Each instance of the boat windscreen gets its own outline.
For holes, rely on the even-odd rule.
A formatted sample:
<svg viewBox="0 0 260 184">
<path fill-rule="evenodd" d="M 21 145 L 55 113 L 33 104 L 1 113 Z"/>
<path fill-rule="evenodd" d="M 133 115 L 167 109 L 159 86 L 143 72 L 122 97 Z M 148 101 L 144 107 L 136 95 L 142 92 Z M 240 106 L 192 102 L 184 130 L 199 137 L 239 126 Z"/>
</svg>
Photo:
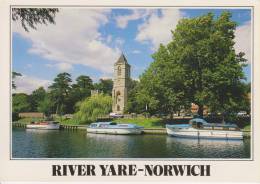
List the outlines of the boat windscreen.
<svg viewBox="0 0 260 184">
<path fill-rule="evenodd" d="M 117 123 L 113 122 L 111 122 L 110 125 L 117 125 Z"/>
</svg>

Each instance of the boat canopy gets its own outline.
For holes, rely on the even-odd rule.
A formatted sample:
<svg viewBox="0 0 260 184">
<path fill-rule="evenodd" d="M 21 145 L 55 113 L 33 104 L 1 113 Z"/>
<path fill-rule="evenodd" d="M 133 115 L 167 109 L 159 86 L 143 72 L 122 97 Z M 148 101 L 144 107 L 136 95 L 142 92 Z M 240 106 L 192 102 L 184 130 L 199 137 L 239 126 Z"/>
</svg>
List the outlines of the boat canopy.
<svg viewBox="0 0 260 184">
<path fill-rule="evenodd" d="M 193 123 L 201 123 L 203 125 L 208 125 L 209 124 L 206 120 L 199 118 L 196 118 L 192 119 L 188 122 Z"/>
</svg>

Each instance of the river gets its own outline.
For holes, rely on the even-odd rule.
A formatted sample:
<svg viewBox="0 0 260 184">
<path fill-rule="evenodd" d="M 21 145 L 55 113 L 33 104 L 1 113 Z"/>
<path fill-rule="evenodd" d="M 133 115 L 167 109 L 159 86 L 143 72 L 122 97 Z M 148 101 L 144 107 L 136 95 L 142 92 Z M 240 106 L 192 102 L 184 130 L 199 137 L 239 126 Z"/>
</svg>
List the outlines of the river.
<svg viewBox="0 0 260 184">
<path fill-rule="evenodd" d="M 50 130 L 32 130 L 20 128 L 13 128 L 12 135 L 12 158 L 16 159 L 17 158 L 237 158 L 250 158 L 250 139 L 246 139 L 242 141 L 210 140 L 187 139 L 170 137 L 166 135 L 115 135 L 93 134 L 88 134 L 84 131 Z"/>
</svg>

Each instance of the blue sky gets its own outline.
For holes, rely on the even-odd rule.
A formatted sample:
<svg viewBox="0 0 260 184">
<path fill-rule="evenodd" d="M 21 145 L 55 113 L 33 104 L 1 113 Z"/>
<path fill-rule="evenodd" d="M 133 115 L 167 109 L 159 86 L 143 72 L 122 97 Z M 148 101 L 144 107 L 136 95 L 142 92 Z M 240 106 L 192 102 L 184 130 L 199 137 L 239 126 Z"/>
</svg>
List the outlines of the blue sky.
<svg viewBox="0 0 260 184">
<path fill-rule="evenodd" d="M 23 30 L 19 22 L 12 22 L 12 28 L 13 32 L 12 39 L 12 70 L 24 74 L 16 79 L 17 88 L 16 92 L 24 92 L 29 93 L 33 90 L 41 86 L 47 87 L 59 72 L 69 72 L 72 76 L 73 80 L 80 75 L 89 75 L 95 83 L 101 78 L 113 78 L 113 65 L 116 61 L 121 53 L 124 53 L 131 67 L 131 77 L 137 79 L 149 65 L 152 61 L 151 54 L 155 52 L 160 43 L 167 44 L 171 39 L 171 34 L 170 30 L 174 30 L 179 20 L 183 18 L 189 18 L 199 16 L 212 11 L 218 17 L 224 9 L 118 9 L 81 9 L 61 9 L 55 19 L 57 25 L 38 25 L 36 30 L 32 30 L 28 33 Z M 235 48 L 237 52 L 244 51 L 249 64 L 244 70 L 248 81 L 250 81 L 251 45 L 251 9 L 225 9 L 232 13 L 232 20 L 236 21 L 238 25 L 235 39 L 236 43 Z"/>
</svg>

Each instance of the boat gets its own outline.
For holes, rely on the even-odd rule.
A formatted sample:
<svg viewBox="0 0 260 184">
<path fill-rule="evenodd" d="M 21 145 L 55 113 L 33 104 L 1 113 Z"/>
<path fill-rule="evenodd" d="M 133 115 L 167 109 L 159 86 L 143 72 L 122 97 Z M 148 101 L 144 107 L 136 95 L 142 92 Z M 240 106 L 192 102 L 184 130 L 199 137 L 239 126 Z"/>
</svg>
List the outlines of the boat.
<svg viewBox="0 0 260 184">
<path fill-rule="evenodd" d="M 52 130 L 56 130 L 60 129 L 60 125 L 59 122 L 53 121 L 41 121 L 39 122 L 31 122 L 31 123 L 26 125 L 26 128 L 29 129 L 37 129 Z"/>
<path fill-rule="evenodd" d="M 177 137 L 194 138 L 201 139 L 199 138 L 211 139 L 240 140 L 244 139 L 243 138 L 243 133 L 238 127 L 236 124 L 232 124 L 228 123 L 223 124 L 209 123 L 203 119 L 199 118 L 194 118 L 189 121 L 189 124 L 173 124 L 175 125 L 166 124 L 166 130 L 168 135 Z"/>
<path fill-rule="evenodd" d="M 133 124 L 127 124 L 111 122 L 94 122 L 96 123 L 91 123 L 87 128 L 87 132 L 89 133 L 106 134 L 141 134 L 143 131 L 143 127 Z"/>
</svg>

